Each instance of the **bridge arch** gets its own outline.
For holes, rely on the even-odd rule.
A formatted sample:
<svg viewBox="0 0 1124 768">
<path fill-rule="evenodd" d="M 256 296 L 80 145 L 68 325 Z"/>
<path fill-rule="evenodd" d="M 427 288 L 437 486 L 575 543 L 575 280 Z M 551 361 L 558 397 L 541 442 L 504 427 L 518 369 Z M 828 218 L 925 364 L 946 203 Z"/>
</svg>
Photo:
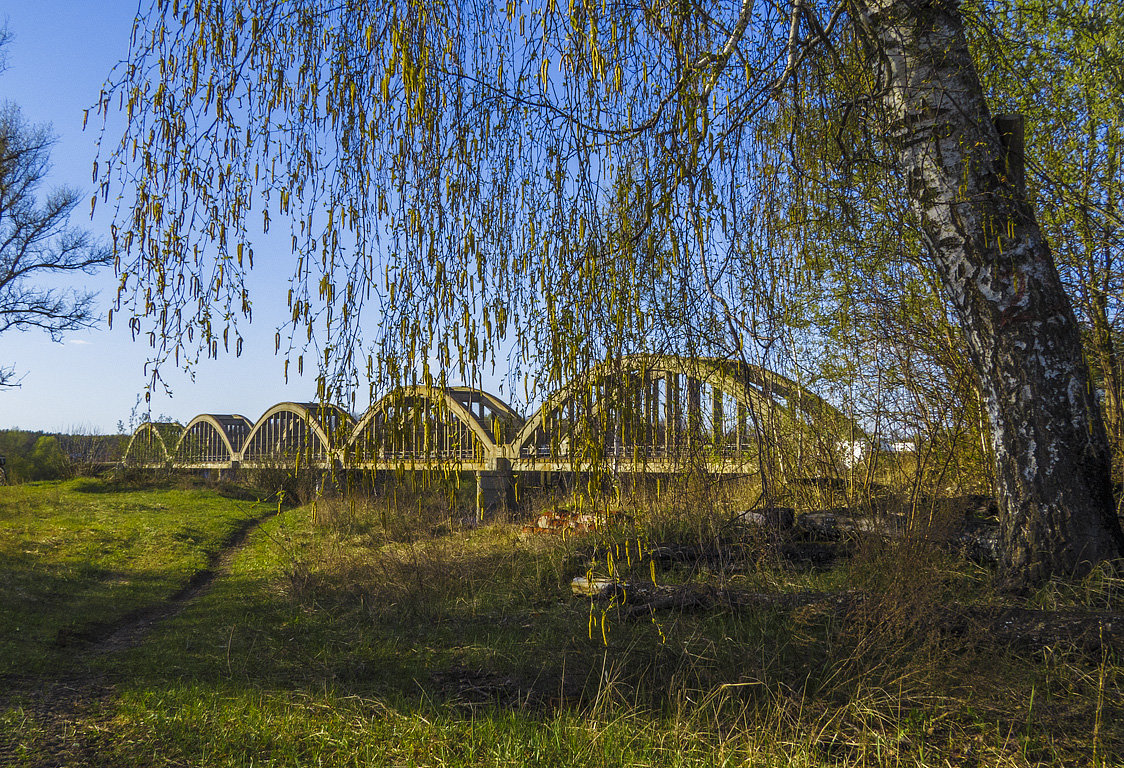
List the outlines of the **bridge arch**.
<svg viewBox="0 0 1124 768">
<path fill-rule="evenodd" d="M 244 464 L 267 463 L 277 460 L 290 461 L 299 457 L 309 461 L 325 461 L 333 459 L 336 453 L 346 442 L 353 429 L 354 419 L 344 410 L 336 406 L 317 403 L 282 402 L 273 406 L 261 416 L 246 436 L 237 458 Z"/>
<path fill-rule="evenodd" d="M 369 408 L 356 425 L 349 447 L 350 460 L 361 464 L 380 461 L 423 458 L 474 461 L 493 459 L 502 453 L 501 446 L 523 426 L 523 420 L 509 405 L 491 394 L 468 387 L 439 387 L 416 385 L 400 387 L 387 394 Z"/>
<path fill-rule="evenodd" d="M 175 446 L 184 430 L 184 426 L 177 422 L 146 422 L 135 429 L 125 450 L 123 461 L 128 466 L 167 466 L 173 455 L 168 446 Z"/>
<path fill-rule="evenodd" d="M 759 366 L 717 358 L 682 357 L 673 355 L 637 354 L 599 364 L 552 395 L 525 424 L 510 446 L 513 456 L 525 459 L 549 456 L 575 464 L 611 457 L 641 459 L 664 457 L 693 448 L 706 451 L 710 458 L 751 456 L 764 442 L 772 446 L 802 441 L 807 430 L 830 429 L 834 433 L 853 423 L 835 407 L 793 380 Z"/>
<path fill-rule="evenodd" d="M 621 472 L 673 473 L 699 461 L 716 473 L 739 474 L 765 464 L 802 473 L 818 473 L 839 462 L 839 440 L 864 439 L 864 431 L 835 407 L 794 380 L 759 366 L 725 359 L 650 354 L 628 356 L 601 363 L 557 391 L 526 421 L 498 397 L 470 387 L 403 386 L 374 403 L 358 421 L 337 406 L 288 402 L 271 406 L 254 425 L 239 415 L 201 414 L 184 426 L 172 423 L 140 425 L 130 440 L 125 461 L 134 466 L 218 467 L 292 465 L 326 468 L 342 460 L 347 467 L 381 470 L 406 466 L 427 471 L 455 465 L 480 472 L 586 471 L 600 464 Z"/>
<path fill-rule="evenodd" d="M 196 465 L 214 464 L 228 466 L 239 460 L 242 446 L 254 427 L 246 417 L 235 414 L 200 414 L 190 421 L 184 429 L 172 452 L 172 461 L 177 464 Z"/>
</svg>

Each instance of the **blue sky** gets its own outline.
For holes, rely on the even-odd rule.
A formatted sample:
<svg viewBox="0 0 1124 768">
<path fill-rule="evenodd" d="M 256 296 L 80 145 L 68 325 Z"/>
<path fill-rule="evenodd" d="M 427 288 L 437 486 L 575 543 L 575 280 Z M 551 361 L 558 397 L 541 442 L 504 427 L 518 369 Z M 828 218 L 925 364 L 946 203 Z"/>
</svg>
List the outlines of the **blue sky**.
<svg viewBox="0 0 1124 768">
<path fill-rule="evenodd" d="M 58 139 L 52 154 L 53 169 L 49 184 L 77 187 L 87 200 L 92 191 L 91 170 L 99 122 L 92 118 L 88 130 L 82 131 L 83 110 L 96 101 L 102 85 L 114 64 L 126 55 L 136 3 L 107 0 L 49 0 L 34 2 L 0 0 L 0 17 L 13 37 L 5 52 L 8 67 L 0 76 L 0 98 L 18 104 L 29 122 L 51 124 Z M 61 343 L 53 343 L 46 334 L 35 331 L 0 335 L 0 364 L 13 365 L 23 378 L 20 388 L 0 391 L 0 427 L 56 431 L 88 430 L 114 432 L 118 421 L 128 422 L 148 379 L 145 369 L 149 351 L 145 342 L 133 342 L 123 322 L 108 330 L 103 321 L 96 329 L 67 336 Z M 156 393 L 151 404 L 152 415 L 164 415 L 185 422 L 198 413 L 240 413 L 254 420 L 277 401 L 315 399 L 312 377 L 283 379 L 283 359 L 274 355 L 274 330 L 286 320 L 285 284 L 271 285 L 270 280 L 283 280 L 286 272 L 280 269 L 276 275 L 255 275 L 254 322 L 248 329 L 242 357 L 200 362 L 193 376 L 165 367 L 162 373 L 174 392 L 170 398 Z M 111 270 L 84 279 L 82 285 L 99 292 L 99 312 L 104 319 L 116 282 Z M 91 221 L 84 205 L 71 220 L 107 240 L 108 219 L 100 214 Z"/>
</svg>

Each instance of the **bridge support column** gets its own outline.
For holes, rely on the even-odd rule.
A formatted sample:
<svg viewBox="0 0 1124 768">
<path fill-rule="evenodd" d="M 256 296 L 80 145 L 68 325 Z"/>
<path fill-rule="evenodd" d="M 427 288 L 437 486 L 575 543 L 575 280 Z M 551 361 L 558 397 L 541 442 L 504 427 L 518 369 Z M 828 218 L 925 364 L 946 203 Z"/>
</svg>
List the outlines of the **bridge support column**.
<svg viewBox="0 0 1124 768">
<path fill-rule="evenodd" d="M 492 468 L 476 472 L 477 490 L 477 520 L 483 520 L 486 514 L 497 510 L 510 508 L 513 504 L 513 486 L 510 460 L 499 458 L 494 461 Z"/>
</svg>

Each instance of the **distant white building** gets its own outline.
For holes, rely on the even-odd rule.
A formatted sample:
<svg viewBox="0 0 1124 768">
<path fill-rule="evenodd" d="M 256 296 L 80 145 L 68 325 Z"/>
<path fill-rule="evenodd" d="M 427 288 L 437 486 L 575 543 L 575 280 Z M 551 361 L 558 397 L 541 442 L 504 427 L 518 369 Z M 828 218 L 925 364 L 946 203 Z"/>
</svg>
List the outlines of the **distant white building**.
<svg viewBox="0 0 1124 768">
<path fill-rule="evenodd" d="M 873 449 L 883 453 L 914 453 L 917 449 L 917 439 L 899 441 L 880 441 L 873 443 L 868 440 L 841 440 L 836 443 L 837 452 L 844 467 L 852 468 L 868 457 Z"/>
</svg>

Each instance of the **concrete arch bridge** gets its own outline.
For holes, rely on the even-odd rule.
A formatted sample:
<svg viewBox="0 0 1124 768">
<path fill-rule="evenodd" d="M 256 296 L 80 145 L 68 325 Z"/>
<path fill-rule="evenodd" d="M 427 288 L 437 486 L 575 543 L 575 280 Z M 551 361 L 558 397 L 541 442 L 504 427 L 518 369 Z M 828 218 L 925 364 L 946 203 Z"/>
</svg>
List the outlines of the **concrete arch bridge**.
<svg viewBox="0 0 1124 768">
<path fill-rule="evenodd" d="M 794 381 L 762 367 L 715 358 L 690 358 L 666 355 L 632 355 L 602 363 L 555 392 L 534 414 L 525 419 L 497 396 L 469 387 L 403 386 L 378 399 L 359 419 L 332 404 L 283 402 L 271 407 L 255 423 L 240 415 L 201 414 L 187 423 L 144 423 L 133 433 L 123 460 L 128 467 L 231 471 L 268 468 L 338 470 L 475 472 L 480 507 L 492 505 L 511 487 L 512 476 L 530 473 L 581 473 L 597 469 L 619 474 L 667 475 L 682 472 L 689 464 L 719 475 L 749 474 L 768 461 L 793 476 L 822 475 L 826 467 L 838 465 L 838 443 L 863 435 L 856 425 L 835 407 Z"/>
</svg>

